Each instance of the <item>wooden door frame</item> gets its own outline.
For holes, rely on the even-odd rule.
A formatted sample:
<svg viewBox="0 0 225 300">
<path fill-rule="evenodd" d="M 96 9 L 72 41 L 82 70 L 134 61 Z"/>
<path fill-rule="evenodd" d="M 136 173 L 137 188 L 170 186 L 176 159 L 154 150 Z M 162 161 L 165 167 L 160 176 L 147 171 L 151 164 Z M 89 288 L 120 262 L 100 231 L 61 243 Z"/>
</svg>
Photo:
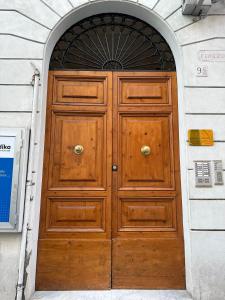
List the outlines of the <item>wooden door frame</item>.
<svg viewBox="0 0 225 300">
<path fill-rule="evenodd" d="M 46 105 L 48 82 L 47 82 L 50 57 L 55 44 L 63 33 L 75 23 L 96 13 L 100 13 L 115 12 L 129 14 L 145 21 L 158 30 L 165 38 L 172 50 L 176 63 L 178 83 L 178 106 L 179 126 L 180 148 L 181 176 L 182 201 L 183 211 L 184 240 L 185 248 L 186 274 L 186 286 L 188 291 L 192 293 L 193 287 L 192 281 L 191 258 L 191 249 L 189 223 L 188 185 L 187 180 L 187 171 L 186 167 L 187 163 L 186 146 L 186 134 L 185 105 L 183 99 L 184 92 L 183 73 L 183 63 L 182 48 L 178 44 L 175 32 L 168 25 L 164 19 L 149 8 L 143 5 L 138 5 L 133 2 L 111 0 L 109 1 L 101 1 L 82 6 L 73 10 L 69 13 L 51 30 L 44 49 L 42 68 L 42 74 L 40 82 L 42 87 L 39 96 L 39 123 L 37 129 L 38 144 L 36 148 L 36 156 L 38 163 L 35 190 L 36 199 L 31 206 L 31 218 L 30 225 L 32 229 L 27 238 L 27 254 L 32 252 L 27 269 L 28 278 L 25 293 L 29 299 L 35 290 L 35 274 L 37 255 L 37 242 L 39 223 L 39 219 L 42 179 L 45 129 Z"/>
</svg>

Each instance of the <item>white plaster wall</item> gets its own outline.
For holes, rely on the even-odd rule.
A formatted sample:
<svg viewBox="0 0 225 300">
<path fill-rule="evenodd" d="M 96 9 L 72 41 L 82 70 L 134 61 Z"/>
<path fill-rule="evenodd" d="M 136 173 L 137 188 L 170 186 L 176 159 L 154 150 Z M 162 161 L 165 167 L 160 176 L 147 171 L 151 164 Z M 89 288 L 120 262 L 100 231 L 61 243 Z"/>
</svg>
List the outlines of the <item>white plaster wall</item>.
<svg viewBox="0 0 225 300">
<path fill-rule="evenodd" d="M 225 300 L 225 224 L 224 220 L 225 206 L 225 186 L 218 186 L 211 189 L 197 189 L 194 185 L 193 160 L 202 159 L 222 159 L 225 164 L 225 62 L 199 62 L 198 51 L 203 50 L 225 50 L 225 6 L 224 1 L 220 1 L 211 8 L 208 18 L 196 21 L 191 17 L 181 15 L 181 0 L 130 0 L 119 1 L 109 5 L 112 9 L 124 1 L 124 10 L 127 4 L 127 13 L 133 13 L 146 20 L 153 11 L 152 18 L 153 25 L 160 31 L 162 23 L 169 28 L 165 37 L 173 43 L 172 49 L 181 53 L 183 61 L 178 62 L 179 97 L 180 105 L 180 129 L 182 173 L 182 178 L 184 209 L 185 239 L 187 245 L 190 235 L 191 243 L 186 248 L 188 275 L 188 287 L 196 300 Z M 46 46 L 49 35 L 58 36 L 53 28 L 59 28 L 59 34 L 63 26 L 56 27 L 64 21 L 64 27 L 68 27 L 71 21 L 71 12 L 83 7 L 82 14 L 92 9 L 92 4 L 102 1 L 74 0 L 0 0 L 0 126 L 29 126 L 31 117 L 32 95 L 31 79 L 33 74 L 32 62 L 42 70 L 42 85 L 46 80 L 45 74 L 47 58 Z M 18 269 L 18 259 L 20 243 L 20 234 L 0 234 L 0 300 L 14 300 Z M 34 246 L 37 240 L 37 227 L 32 220 L 38 220 L 39 202 L 41 178 L 37 177 L 35 188 L 37 188 L 36 198 L 33 203 L 33 215 L 31 215 L 28 251 L 32 250 L 31 257 L 31 265 L 27 270 L 29 274 L 26 290 L 26 298 L 29 299 L 34 289 L 35 267 L 35 260 L 36 250 Z M 187 138 L 186 130 L 190 128 L 213 128 L 215 135 L 216 142 L 214 147 L 189 147 L 186 142 Z M 39 108 L 44 110 L 38 119 L 36 155 L 41 154 L 43 149 L 43 135 L 44 129 L 43 125 L 45 105 L 43 96 L 46 92 L 43 85 L 40 92 Z M 207 64 L 208 70 L 208 77 L 196 77 L 196 68 Z M 128 3 L 133 3 L 137 7 L 133 8 Z M 186 152 L 182 147 L 186 144 Z M 40 166 L 40 160 L 35 163 Z"/>
<path fill-rule="evenodd" d="M 13 234 L 9 235 L 5 234 L 2 233 L 0 237 L 0 272 L 1 276 L 0 277 L 0 299 L 5 300 L 13 300 L 15 299 L 18 268 L 18 258 L 20 249 L 20 234 Z"/>
<path fill-rule="evenodd" d="M 194 291 L 194 299 L 207 300 L 225 300 L 225 290 L 224 286 L 225 278 L 225 265 L 224 261 L 225 251 L 225 231 L 209 231 L 205 230 L 203 231 L 191 231 L 191 248 L 193 253 L 192 258 L 192 268 Z"/>
</svg>

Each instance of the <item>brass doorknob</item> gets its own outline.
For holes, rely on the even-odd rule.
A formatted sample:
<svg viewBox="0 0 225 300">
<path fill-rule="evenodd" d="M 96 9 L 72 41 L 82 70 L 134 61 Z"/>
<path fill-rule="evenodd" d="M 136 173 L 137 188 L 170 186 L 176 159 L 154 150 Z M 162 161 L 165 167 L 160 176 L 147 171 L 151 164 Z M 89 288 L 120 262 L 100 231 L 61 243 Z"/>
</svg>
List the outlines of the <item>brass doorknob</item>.
<svg viewBox="0 0 225 300">
<path fill-rule="evenodd" d="M 146 156 L 150 155 L 151 151 L 150 147 L 146 145 L 143 145 L 141 148 L 141 155 L 142 153 L 145 157 Z"/>
<path fill-rule="evenodd" d="M 84 147 L 81 145 L 75 145 L 74 148 L 74 150 L 73 150 L 76 155 L 78 155 L 82 154 L 83 150 L 84 152 Z"/>
</svg>

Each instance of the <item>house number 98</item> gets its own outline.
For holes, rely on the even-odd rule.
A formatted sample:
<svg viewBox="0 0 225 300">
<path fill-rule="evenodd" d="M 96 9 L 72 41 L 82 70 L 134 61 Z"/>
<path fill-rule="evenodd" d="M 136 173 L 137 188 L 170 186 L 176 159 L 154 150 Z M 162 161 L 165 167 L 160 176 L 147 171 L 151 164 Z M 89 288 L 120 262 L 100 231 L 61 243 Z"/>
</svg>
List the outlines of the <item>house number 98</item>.
<svg viewBox="0 0 225 300">
<path fill-rule="evenodd" d="M 201 67 L 197 67 L 197 72 L 196 76 L 199 77 L 208 77 L 208 67 L 207 66 L 203 66 Z"/>
</svg>

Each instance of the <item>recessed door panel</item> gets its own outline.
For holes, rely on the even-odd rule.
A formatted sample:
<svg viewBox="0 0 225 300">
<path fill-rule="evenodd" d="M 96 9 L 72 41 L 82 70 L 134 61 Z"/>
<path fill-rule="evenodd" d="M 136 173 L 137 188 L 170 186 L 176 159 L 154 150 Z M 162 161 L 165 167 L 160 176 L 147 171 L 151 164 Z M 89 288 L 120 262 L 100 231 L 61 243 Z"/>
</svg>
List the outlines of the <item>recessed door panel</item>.
<svg viewBox="0 0 225 300">
<path fill-rule="evenodd" d="M 172 148 L 170 142 L 170 137 L 171 119 L 169 114 L 164 116 L 159 114 L 150 115 L 127 115 L 125 114 L 120 116 L 120 121 L 121 127 L 119 132 L 121 149 L 120 154 L 120 164 L 119 164 L 121 172 L 120 184 L 120 188 L 135 187 L 144 189 L 149 188 L 171 188 L 173 184 L 173 168 L 172 170 L 173 163 Z M 144 153 L 146 147 L 148 152 Z"/>
<path fill-rule="evenodd" d="M 106 177 L 104 173 L 106 169 L 106 158 L 105 154 L 106 150 L 105 129 L 105 115 L 85 114 L 74 114 L 70 115 L 62 114 L 57 114 L 54 116 L 53 137 L 52 152 L 53 156 L 52 167 L 52 182 L 50 179 L 50 187 L 55 188 L 62 187 L 77 188 L 81 187 L 85 188 L 92 187 L 104 189 Z"/>
<path fill-rule="evenodd" d="M 170 78 L 156 77 L 151 78 L 143 76 L 142 78 L 135 78 L 127 77 L 127 75 L 125 72 L 124 76 L 121 76 L 118 82 L 119 96 L 119 103 L 123 105 L 135 105 L 164 104 L 168 104 L 169 102 L 170 96 L 168 92 L 171 89 L 169 88 L 171 83 Z"/>
<path fill-rule="evenodd" d="M 67 72 L 68 74 L 67 76 L 63 76 L 57 75 L 57 71 L 54 77 L 53 104 L 68 104 L 70 105 L 87 104 L 91 105 L 96 104 L 101 105 L 106 104 L 107 98 L 107 77 L 96 76 L 93 79 L 93 76 L 75 74 L 71 72 Z"/>
<path fill-rule="evenodd" d="M 120 204 L 118 213 L 120 217 L 119 227 L 118 230 L 122 231 L 174 231 L 176 228 L 176 213 L 175 198 L 161 198 L 119 198 L 119 204 Z"/>
<path fill-rule="evenodd" d="M 84 197 L 76 198 L 65 198 L 59 197 L 55 198 L 50 196 L 48 199 L 48 210 L 47 214 L 48 226 L 48 231 L 53 231 L 57 232 L 61 231 L 72 232 L 76 231 L 77 232 L 103 232 L 105 228 L 104 203 L 106 199 L 102 198 L 82 198 Z"/>
</svg>

